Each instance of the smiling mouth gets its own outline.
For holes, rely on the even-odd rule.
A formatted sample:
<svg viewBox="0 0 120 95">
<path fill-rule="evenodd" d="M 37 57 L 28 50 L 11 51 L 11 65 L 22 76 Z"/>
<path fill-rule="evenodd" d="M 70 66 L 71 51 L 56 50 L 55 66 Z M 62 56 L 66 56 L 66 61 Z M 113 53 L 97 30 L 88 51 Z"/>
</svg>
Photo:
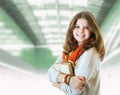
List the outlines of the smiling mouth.
<svg viewBox="0 0 120 95">
<path fill-rule="evenodd" d="M 81 35 L 77 34 L 78 37 L 82 38 L 86 35 Z"/>
</svg>

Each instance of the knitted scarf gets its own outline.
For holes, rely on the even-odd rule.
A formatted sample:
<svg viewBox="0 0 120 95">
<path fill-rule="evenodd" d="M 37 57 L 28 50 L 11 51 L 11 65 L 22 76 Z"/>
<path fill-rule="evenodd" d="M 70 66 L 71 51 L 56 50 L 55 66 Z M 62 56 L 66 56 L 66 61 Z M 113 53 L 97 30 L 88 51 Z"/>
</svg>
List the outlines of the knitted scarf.
<svg viewBox="0 0 120 95">
<path fill-rule="evenodd" d="M 67 54 L 64 52 L 62 52 L 62 59 L 63 61 L 72 63 L 73 68 L 75 65 L 76 60 L 83 54 L 83 52 L 81 48 L 82 48 L 82 45 L 81 45 L 78 47 L 73 51 L 68 54 Z"/>
</svg>

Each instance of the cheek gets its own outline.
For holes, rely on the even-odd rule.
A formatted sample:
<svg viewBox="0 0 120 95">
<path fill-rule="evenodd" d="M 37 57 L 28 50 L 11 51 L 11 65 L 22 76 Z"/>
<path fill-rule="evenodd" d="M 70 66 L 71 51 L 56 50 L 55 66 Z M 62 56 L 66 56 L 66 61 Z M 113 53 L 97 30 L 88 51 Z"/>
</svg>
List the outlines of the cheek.
<svg viewBox="0 0 120 95">
<path fill-rule="evenodd" d="M 73 30 L 73 36 L 75 36 L 76 32 L 77 31 Z"/>
<path fill-rule="evenodd" d="M 89 39 L 90 37 L 90 32 L 86 32 L 86 39 Z"/>
</svg>

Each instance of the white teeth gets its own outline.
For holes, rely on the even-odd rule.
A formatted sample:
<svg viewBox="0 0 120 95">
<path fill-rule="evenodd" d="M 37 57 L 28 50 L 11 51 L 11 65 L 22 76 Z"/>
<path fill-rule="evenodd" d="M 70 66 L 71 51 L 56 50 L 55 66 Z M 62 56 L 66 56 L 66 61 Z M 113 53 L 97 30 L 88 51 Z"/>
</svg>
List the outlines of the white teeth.
<svg viewBox="0 0 120 95">
<path fill-rule="evenodd" d="M 77 35 L 80 37 L 84 37 L 84 35 Z"/>
</svg>

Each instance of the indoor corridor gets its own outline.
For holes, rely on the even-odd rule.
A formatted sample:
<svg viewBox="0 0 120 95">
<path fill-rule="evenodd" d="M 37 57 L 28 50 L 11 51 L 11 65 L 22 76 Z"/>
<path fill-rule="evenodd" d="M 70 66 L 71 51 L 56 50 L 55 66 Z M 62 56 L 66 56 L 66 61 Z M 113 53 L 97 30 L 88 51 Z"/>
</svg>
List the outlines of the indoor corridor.
<svg viewBox="0 0 120 95">
<path fill-rule="evenodd" d="M 100 27 L 101 34 L 102 34 L 105 46 L 106 51 L 105 58 L 101 64 L 101 85 L 100 87 L 101 95 L 120 95 L 119 87 L 120 85 L 120 11 L 120 0 L 0 0 L 0 95 L 58 95 L 65 95 L 60 90 L 52 86 L 48 79 L 47 75 L 47 71 L 50 66 L 54 63 L 56 59 L 60 54 L 62 50 L 62 47 L 64 43 L 66 32 L 71 19 L 77 12 L 84 11 L 88 11 L 92 13 L 95 17 Z"/>
</svg>

